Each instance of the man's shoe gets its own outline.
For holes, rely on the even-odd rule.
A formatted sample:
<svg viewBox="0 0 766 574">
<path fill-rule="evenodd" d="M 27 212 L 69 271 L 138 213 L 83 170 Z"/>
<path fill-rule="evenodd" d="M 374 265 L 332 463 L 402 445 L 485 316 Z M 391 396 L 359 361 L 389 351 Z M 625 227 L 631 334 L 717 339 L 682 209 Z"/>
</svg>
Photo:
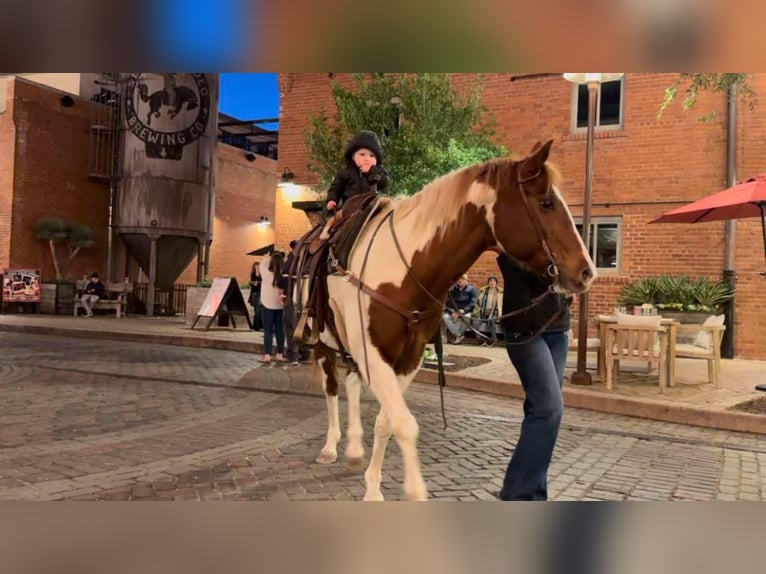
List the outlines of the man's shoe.
<svg viewBox="0 0 766 574">
<path fill-rule="evenodd" d="M 453 344 L 457 345 L 461 343 L 464 339 L 464 336 L 462 335 L 458 335 L 454 340 Z"/>
</svg>

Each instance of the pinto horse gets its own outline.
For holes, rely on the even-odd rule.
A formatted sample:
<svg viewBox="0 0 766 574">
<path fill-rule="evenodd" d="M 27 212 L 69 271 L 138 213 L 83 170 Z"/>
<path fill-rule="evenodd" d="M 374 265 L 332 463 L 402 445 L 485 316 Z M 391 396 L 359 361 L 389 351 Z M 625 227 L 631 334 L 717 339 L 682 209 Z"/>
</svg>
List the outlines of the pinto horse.
<svg viewBox="0 0 766 574">
<path fill-rule="evenodd" d="M 325 327 L 314 350 L 314 361 L 322 380 L 328 413 L 328 429 L 325 443 L 316 461 L 327 465 L 337 460 L 337 446 L 341 436 L 338 405 L 337 351 L 344 348 L 359 369 L 350 368 L 345 380 L 348 405 L 346 464 L 352 468 L 362 468 L 365 457 L 360 410 L 361 382 L 365 380 L 379 403 L 371 457 L 365 473 L 366 489 L 364 500 L 384 500 L 380 489 L 382 465 L 387 445 L 392 433 L 401 448 L 404 464 L 404 491 L 409 500 L 427 500 L 427 489 L 421 473 L 417 449 L 418 425 L 403 396 L 421 365 L 426 345 L 438 331 L 449 287 L 488 249 L 500 248 L 532 270 L 549 278 L 553 289 L 561 293 L 578 294 L 587 290 L 596 277 L 596 270 L 576 228 L 570 212 L 557 187 L 559 172 L 547 162 L 552 140 L 541 146 L 539 141 L 524 159 L 497 159 L 455 171 L 437 178 L 411 197 L 391 201 L 365 225 L 348 259 L 348 269 L 328 277 L 329 305 L 335 320 L 337 338 Z"/>
</svg>

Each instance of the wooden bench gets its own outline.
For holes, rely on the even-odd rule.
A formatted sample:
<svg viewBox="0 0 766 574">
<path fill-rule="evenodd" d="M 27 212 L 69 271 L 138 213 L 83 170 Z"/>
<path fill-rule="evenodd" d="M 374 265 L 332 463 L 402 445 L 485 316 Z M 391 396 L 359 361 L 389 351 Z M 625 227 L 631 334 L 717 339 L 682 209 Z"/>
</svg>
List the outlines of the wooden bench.
<svg viewBox="0 0 766 574">
<path fill-rule="evenodd" d="M 116 318 L 120 318 L 126 314 L 127 300 L 127 294 L 133 291 L 133 284 L 127 281 L 121 282 L 104 282 L 104 286 L 106 294 L 106 298 L 100 298 L 94 306 L 94 310 L 98 310 L 103 309 L 115 312 Z M 74 317 L 78 316 L 78 309 L 83 308 L 81 298 L 88 282 L 87 280 L 77 281 L 77 289 L 74 301 Z"/>
</svg>

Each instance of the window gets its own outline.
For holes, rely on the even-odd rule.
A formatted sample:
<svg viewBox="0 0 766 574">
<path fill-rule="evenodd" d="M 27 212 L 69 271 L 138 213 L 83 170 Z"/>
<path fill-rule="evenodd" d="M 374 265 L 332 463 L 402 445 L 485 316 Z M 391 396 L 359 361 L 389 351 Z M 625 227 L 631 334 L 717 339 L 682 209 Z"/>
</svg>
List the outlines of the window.
<svg viewBox="0 0 766 574">
<path fill-rule="evenodd" d="M 591 218 L 590 241 L 590 255 L 599 271 L 608 271 L 617 272 L 620 266 L 621 244 L 621 222 L 619 218 Z M 577 229 L 582 234 L 582 222 L 577 222 Z"/>
<path fill-rule="evenodd" d="M 623 118 L 624 84 L 624 77 L 619 80 L 600 84 L 597 95 L 597 106 L 595 122 L 596 129 L 621 129 Z M 573 117 L 574 131 L 587 130 L 588 110 L 588 92 L 587 85 L 574 85 Z"/>
</svg>

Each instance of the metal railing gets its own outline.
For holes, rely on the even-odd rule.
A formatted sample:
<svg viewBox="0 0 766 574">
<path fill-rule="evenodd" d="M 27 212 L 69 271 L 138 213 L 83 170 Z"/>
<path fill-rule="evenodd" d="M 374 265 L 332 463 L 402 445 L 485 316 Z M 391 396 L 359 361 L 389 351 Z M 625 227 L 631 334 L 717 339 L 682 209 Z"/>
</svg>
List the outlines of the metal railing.
<svg viewBox="0 0 766 574">
<path fill-rule="evenodd" d="M 191 285 L 173 285 L 170 290 L 155 290 L 154 316 L 183 316 L 185 313 L 187 290 Z M 146 304 L 148 292 L 148 283 L 136 283 L 134 286 L 132 301 L 128 301 L 128 313 L 141 314 L 146 314 Z"/>
</svg>

